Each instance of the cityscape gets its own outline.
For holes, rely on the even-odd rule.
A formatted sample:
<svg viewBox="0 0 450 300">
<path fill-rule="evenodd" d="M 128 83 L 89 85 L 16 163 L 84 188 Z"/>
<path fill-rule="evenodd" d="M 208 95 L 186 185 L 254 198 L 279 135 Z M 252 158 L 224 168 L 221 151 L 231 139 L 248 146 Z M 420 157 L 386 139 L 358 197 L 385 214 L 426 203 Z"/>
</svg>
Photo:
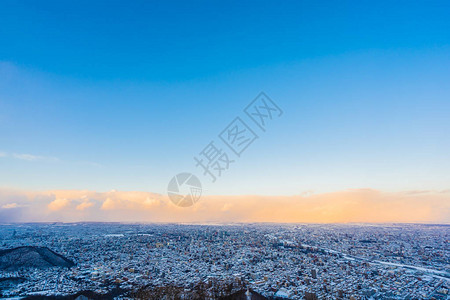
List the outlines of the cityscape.
<svg viewBox="0 0 450 300">
<path fill-rule="evenodd" d="M 446 225 L 416 224 L 175 224 L 68 223 L 25 223 L 21 224 L 4 224 L 0 226 L 1 250 L 26 246 L 45 247 L 73 262 L 73 266 L 54 266 L 42 268 L 23 265 L 5 268 L 5 253 L 0 258 L 0 284 L 2 296 L 7 298 L 33 296 L 71 296 L 83 291 L 91 291 L 98 297 L 123 299 L 140 298 L 157 299 L 153 290 L 148 297 L 139 297 L 147 290 L 153 288 L 170 288 L 174 299 L 224 299 L 244 290 L 260 297 L 251 299 L 450 299 L 450 227 Z"/>
</svg>

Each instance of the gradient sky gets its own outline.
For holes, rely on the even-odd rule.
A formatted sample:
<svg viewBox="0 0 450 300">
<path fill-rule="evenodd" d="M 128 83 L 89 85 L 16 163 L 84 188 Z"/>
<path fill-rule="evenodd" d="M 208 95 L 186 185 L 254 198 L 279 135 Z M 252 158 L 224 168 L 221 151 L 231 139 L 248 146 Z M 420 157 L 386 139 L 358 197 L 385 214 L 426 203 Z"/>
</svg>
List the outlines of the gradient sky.
<svg viewBox="0 0 450 300">
<path fill-rule="evenodd" d="M 0 2 L 0 187 L 27 190 L 145 191 L 164 194 L 171 176 L 181 172 L 192 172 L 198 175 L 208 195 L 300 195 L 306 193 L 324 193 L 348 189 L 370 188 L 390 192 L 421 190 L 443 191 L 450 188 L 450 158 L 450 1 L 248 1 L 106 1 L 28 1 L 6 0 Z M 193 158 L 237 116 L 243 116 L 242 109 L 262 91 L 266 92 L 284 111 L 283 116 L 270 124 L 266 133 L 258 131 L 260 138 L 213 184 L 196 169 Z"/>
</svg>

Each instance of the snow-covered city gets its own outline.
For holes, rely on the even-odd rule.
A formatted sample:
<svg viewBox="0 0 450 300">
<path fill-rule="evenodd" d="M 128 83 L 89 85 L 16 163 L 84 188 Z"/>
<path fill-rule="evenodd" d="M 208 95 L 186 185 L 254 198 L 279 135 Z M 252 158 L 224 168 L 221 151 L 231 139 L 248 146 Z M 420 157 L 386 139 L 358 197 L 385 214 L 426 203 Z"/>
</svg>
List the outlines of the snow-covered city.
<svg viewBox="0 0 450 300">
<path fill-rule="evenodd" d="M 231 299 L 232 295 L 244 291 L 257 297 L 248 299 L 450 299 L 450 227 L 445 225 L 387 224 L 380 225 L 360 224 L 327 225 L 313 224 L 136 224 L 107 223 L 28 223 L 24 224 L 1 224 L 0 229 L 0 288 L 2 297 L 51 296 L 69 296 L 88 290 L 98 297 L 123 299 L 130 298 L 151 298 L 143 296 L 147 290 L 152 290 L 151 295 L 156 295 L 155 289 L 172 289 L 173 299 Z M 28 255 L 21 255 L 19 260 L 8 261 L 13 255 L 10 249 L 28 251 Z M 39 259 L 47 260 L 48 265 L 39 265 Z M 41 249 L 49 249 L 46 255 Z"/>
</svg>

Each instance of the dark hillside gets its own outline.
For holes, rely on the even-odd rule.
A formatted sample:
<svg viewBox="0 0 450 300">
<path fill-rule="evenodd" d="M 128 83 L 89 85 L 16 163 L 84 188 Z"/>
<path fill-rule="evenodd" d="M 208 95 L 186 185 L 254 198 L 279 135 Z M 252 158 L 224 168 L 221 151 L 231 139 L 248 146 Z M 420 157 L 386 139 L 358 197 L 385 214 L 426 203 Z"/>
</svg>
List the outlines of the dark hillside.
<svg viewBox="0 0 450 300">
<path fill-rule="evenodd" d="M 24 246 L 11 249 L 0 250 L 0 270 L 4 270 L 13 271 L 22 268 L 37 268 L 60 267 L 71 267 L 75 265 L 72 261 L 64 257 L 45 247 Z"/>
</svg>

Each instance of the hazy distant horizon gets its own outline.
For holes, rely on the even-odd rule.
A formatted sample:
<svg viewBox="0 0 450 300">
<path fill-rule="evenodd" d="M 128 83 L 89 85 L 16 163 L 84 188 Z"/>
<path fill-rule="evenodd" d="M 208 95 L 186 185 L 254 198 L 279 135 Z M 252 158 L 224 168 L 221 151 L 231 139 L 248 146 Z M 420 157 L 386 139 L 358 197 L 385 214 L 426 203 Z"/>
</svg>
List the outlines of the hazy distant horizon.
<svg viewBox="0 0 450 300">
<path fill-rule="evenodd" d="M 382 222 L 378 223 L 351 222 L 341 223 L 314 223 L 310 222 L 306 223 L 297 222 L 299 223 L 265 222 L 222 222 L 224 223 L 216 222 L 200 222 L 202 223 L 194 222 L 137 222 L 115 221 L 89 221 L 67 222 L 36 221 L 30 221 L 28 222 L 10 222 L 0 223 L 0 225 L 9 225 L 32 224 L 43 224 L 54 225 L 61 224 L 65 225 L 78 224 L 109 224 L 138 225 L 183 225 L 190 226 L 188 225 L 203 226 L 223 226 L 246 225 L 293 225 L 351 225 L 372 226 L 393 225 L 391 226 L 400 225 L 414 225 L 437 226 L 450 226 L 450 223 L 399 223 Z"/>
</svg>

